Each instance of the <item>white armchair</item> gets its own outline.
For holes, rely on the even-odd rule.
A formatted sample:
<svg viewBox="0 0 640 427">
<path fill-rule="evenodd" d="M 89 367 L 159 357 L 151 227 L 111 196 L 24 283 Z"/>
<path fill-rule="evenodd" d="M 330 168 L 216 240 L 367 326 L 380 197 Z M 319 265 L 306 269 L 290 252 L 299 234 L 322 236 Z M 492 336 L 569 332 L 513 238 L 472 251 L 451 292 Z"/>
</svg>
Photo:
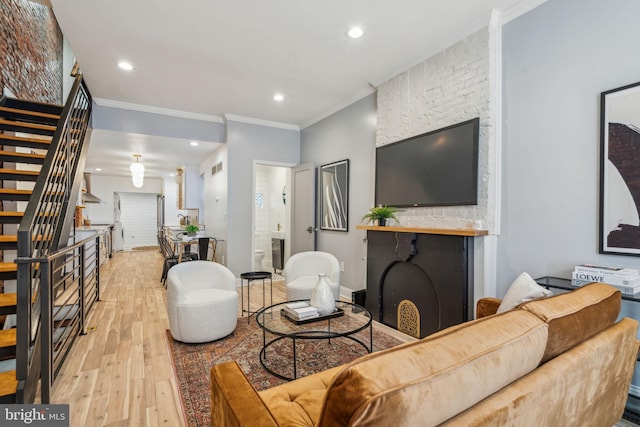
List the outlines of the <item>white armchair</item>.
<svg viewBox="0 0 640 427">
<path fill-rule="evenodd" d="M 236 327 L 238 312 L 238 294 L 236 288 L 236 279 L 233 273 L 226 267 L 218 263 L 207 261 L 191 261 L 176 265 L 169 270 L 167 278 L 167 309 L 171 335 L 176 340 L 188 343 L 198 343 L 212 341 L 229 335 Z"/>
<path fill-rule="evenodd" d="M 317 251 L 310 251 L 295 254 L 289 258 L 285 265 L 284 270 L 286 293 L 287 300 L 310 299 L 312 291 L 318 280 L 318 273 L 324 273 L 334 294 L 334 298 L 338 301 L 340 293 L 340 265 L 338 259 L 333 255 L 325 252 Z"/>
</svg>

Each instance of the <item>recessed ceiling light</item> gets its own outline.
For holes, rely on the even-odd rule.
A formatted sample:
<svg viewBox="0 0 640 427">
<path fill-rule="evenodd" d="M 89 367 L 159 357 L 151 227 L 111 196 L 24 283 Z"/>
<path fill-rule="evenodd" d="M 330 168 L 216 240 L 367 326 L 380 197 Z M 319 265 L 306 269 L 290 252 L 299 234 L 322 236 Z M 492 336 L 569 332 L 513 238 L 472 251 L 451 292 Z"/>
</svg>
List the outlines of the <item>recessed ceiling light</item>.
<svg viewBox="0 0 640 427">
<path fill-rule="evenodd" d="M 354 39 L 360 38 L 363 34 L 363 32 L 362 28 L 358 27 L 351 27 L 347 32 L 347 36 Z"/>
<path fill-rule="evenodd" d="M 284 96 L 283 95 L 278 93 L 279 94 L 275 94 L 273 98 L 275 101 L 280 102 L 284 100 Z"/>
<path fill-rule="evenodd" d="M 126 61 L 121 61 L 118 63 L 118 67 L 122 69 L 122 70 L 129 71 L 133 70 L 133 65 L 130 63 Z"/>
<path fill-rule="evenodd" d="M 174 173 L 170 173 L 169 176 L 169 177 L 173 177 L 176 175 Z"/>
<path fill-rule="evenodd" d="M 95 170 L 98 172 L 102 171 L 102 168 L 96 168 Z"/>
<path fill-rule="evenodd" d="M 196 141 L 191 141 L 190 144 L 192 146 L 197 146 L 200 144 Z"/>
</svg>

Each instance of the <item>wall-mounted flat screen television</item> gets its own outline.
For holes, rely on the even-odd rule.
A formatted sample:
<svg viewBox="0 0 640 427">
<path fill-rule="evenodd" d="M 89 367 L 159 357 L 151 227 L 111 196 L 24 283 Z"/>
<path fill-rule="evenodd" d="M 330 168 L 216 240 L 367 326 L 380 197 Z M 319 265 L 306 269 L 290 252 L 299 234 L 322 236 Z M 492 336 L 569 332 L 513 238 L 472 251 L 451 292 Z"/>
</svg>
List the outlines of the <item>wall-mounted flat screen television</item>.
<svg viewBox="0 0 640 427">
<path fill-rule="evenodd" d="M 479 131 L 479 117 L 471 120 L 376 148 L 375 204 L 399 207 L 472 205 L 477 205 Z"/>
</svg>

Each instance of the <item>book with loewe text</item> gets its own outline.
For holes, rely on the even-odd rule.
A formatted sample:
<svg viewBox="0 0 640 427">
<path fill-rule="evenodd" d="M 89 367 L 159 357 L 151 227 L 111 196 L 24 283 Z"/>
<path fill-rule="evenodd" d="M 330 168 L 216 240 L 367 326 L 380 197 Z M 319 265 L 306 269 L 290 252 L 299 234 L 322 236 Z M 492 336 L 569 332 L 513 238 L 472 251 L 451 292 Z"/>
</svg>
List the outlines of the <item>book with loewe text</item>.
<svg viewBox="0 0 640 427">
<path fill-rule="evenodd" d="M 591 264 L 583 264 L 575 266 L 574 273 L 580 273 L 603 276 L 607 276 L 625 278 L 632 278 L 639 277 L 640 273 L 638 269 L 615 267 L 600 266 Z"/>
<path fill-rule="evenodd" d="M 640 292 L 640 284 L 635 286 L 631 285 L 631 286 L 624 285 L 606 284 L 620 290 L 622 294 L 629 295 L 634 295 Z M 576 287 L 580 287 L 589 284 L 594 282 L 590 281 L 578 280 L 574 279 L 571 281 L 571 285 Z"/>
<path fill-rule="evenodd" d="M 632 287 L 636 286 L 640 286 L 640 276 L 630 277 L 632 278 L 619 277 L 602 275 L 598 274 L 584 273 L 575 272 L 575 270 L 572 274 L 572 280 L 577 280 L 587 282 L 599 282 L 608 284 L 612 285 L 623 286 L 628 286 Z"/>
</svg>

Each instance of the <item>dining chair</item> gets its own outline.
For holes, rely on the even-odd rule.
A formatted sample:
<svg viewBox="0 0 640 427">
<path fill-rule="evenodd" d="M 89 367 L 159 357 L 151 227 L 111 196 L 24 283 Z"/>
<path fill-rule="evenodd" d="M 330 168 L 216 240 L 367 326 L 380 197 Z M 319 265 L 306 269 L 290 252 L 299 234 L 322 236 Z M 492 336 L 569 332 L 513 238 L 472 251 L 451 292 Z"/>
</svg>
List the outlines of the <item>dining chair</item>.
<svg viewBox="0 0 640 427">
<path fill-rule="evenodd" d="M 199 257 L 197 253 L 193 252 L 191 252 L 191 244 L 181 243 L 179 244 L 183 245 L 182 252 L 182 259 L 181 261 L 193 260 L 194 261 L 199 259 Z M 175 238 L 181 239 L 185 234 L 186 233 L 178 233 Z M 196 239 L 195 238 L 189 241 L 190 242 L 195 241 Z"/>
<path fill-rule="evenodd" d="M 198 248 L 200 260 L 206 260 L 215 261 L 215 256 L 217 245 L 217 240 L 212 237 L 199 237 L 198 240 Z M 210 260 L 209 258 L 209 247 L 212 246 L 213 250 L 212 255 Z"/>
<path fill-rule="evenodd" d="M 165 236 L 159 236 L 160 249 L 164 259 L 163 268 L 161 279 L 161 282 L 164 286 L 167 276 L 168 270 L 175 265 L 178 264 L 178 257 L 175 253 L 171 244 Z"/>
</svg>

